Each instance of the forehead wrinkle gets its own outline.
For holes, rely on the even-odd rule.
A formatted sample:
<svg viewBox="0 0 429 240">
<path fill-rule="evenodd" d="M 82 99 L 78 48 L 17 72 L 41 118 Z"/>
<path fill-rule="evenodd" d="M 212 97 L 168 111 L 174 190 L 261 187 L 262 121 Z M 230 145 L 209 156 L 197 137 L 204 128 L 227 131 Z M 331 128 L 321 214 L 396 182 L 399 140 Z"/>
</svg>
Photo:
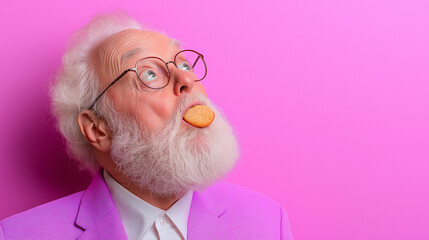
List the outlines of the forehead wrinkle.
<svg viewBox="0 0 429 240">
<path fill-rule="evenodd" d="M 123 53 L 125 49 L 130 49 L 136 38 L 128 37 L 129 41 L 124 41 L 123 37 L 121 38 L 113 38 L 109 39 L 100 47 L 98 57 L 99 57 L 100 69 L 105 72 L 111 74 L 110 78 L 114 77 L 122 72 L 126 66 L 124 65 L 122 60 L 123 56 L 122 52 Z M 125 58 L 132 58 L 131 54 Z M 129 51 L 133 55 L 137 54 L 137 52 L 133 53 Z M 131 51 L 135 49 L 133 48 Z"/>
<path fill-rule="evenodd" d="M 108 48 L 103 46 L 100 50 L 100 51 L 98 55 L 99 63 L 99 67 L 102 72 L 106 73 L 111 76 L 109 77 L 111 78 L 119 72 L 121 67 L 117 60 L 120 50 L 116 48 Z"/>
</svg>

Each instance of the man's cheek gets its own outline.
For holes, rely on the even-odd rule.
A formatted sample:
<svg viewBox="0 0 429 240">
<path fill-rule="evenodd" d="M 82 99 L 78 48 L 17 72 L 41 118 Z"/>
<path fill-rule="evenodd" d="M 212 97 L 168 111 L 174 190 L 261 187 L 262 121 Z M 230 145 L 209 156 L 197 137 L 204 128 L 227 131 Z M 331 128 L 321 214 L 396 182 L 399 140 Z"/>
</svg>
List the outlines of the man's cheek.
<svg viewBox="0 0 429 240">
<path fill-rule="evenodd" d="M 153 108 L 152 114 L 149 114 L 149 120 L 153 126 L 157 126 L 157 130 L 158 129 L 171 119 L 175 114 L 177 108 L 176 104 L 174 104 L 170 102 L 167 103 L 158 105 Z"/>
</svg>

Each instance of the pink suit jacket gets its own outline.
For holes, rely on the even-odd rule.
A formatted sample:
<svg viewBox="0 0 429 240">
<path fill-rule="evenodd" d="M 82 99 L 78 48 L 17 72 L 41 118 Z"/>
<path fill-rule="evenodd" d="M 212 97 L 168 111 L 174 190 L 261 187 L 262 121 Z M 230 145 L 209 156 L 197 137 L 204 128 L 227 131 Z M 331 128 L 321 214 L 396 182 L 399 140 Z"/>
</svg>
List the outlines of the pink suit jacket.
<svg viewBox="0 0 429 240">
<path fill-rule="evenodd" d="M 18 239 L 127 239 L 121 220 L 112 200 L 108 189 L 100 172 L 98 173 L 85 191 L 79 192 L 12 216 L 0 222 L 0 240 Z M 248 239 L 269 240 L 273 239 L 293 240 L 288 220 L 285 212 L 279 204 L 262 194 L 228 183 L 220 182 L 201 192 L 194 192 L 188 222 L 188 240 L 224 239 L 229 240 L 237 239 L 244 240 Z"/>
</svg>

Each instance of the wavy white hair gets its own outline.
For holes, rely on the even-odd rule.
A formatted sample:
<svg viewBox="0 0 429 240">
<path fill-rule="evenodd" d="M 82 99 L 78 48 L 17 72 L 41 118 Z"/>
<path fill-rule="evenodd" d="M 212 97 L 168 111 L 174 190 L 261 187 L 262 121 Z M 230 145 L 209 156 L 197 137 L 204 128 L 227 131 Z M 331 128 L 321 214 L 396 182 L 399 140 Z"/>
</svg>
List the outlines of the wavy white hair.
<svg viewBox="0 0 429 240">
<path fill-rule="evenodd" d="M 91 52 L 96 46 L 109 37 L 126 29 L 142 29 L 141 25 L 124 13 L 112 13 L 114 14 L 101 15 L 94 17 L 88 25 L 75 32 L 62 60 L 62 66 L 51 87 L 50 92 L 52 103 L 52 111 L 57 120 L 57 127 L 66 140 L 68 153 L 72 157 L 78 160 L 82 168 L 93 172 L 97 170 L 99 166 L 94 156 L 93 148 L 81 133 L 77 122 L 77 118 L 80 111 L 88 108 L 101 91 L 96 72 L 90 61 Z M 93 108 L 98 115 L 103 116 L 106 108 L 111 107 L 107 97 L 101 97 Z"/>
</svg>

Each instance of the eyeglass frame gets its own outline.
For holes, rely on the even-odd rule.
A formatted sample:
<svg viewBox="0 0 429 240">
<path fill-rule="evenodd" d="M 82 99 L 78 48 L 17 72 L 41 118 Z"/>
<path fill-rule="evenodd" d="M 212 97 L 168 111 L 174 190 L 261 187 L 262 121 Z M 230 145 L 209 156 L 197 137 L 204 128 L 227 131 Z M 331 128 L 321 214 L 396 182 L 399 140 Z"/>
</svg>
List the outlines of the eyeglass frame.
<svg viewBox="0 0 429 240">
<path fill-rule="evenodd" d="M 136 75 L 140 82 L 141 82 L 148 88 L 157 90 L 161 89 L 165 87 L 170 83 L 171 77 L 171 73 L 168 64 L 173 63 L 175 67 L 179 69 L 176 63 L 176 59 L 179 54 L 183 52 L 190 51 L 195 53 L 199 56 L 198 57 L 193 64 L 191 68 L 192 70 L 197 62 L 201 57 L 201 59 L 205 68 L 205 72 L 204 76 L 200 79 L 198 80 L 194 80 L 194 82 L 198 82 L 202 80 L 206 77 L 207 73 L 207 68 L 206 63 L 202 54 L 194 50 L 190 49 L 186 49 L 180 51 L 174 56 L 173 61 L 170 61 L 166 62 L 162 59 L 158 57 L 154 56 L 145 57 L 138 60 L 136 63 L 135 67 L 131 68 L 125 70 L 108 85 L 96 98 L 88 109 L 93 109 L 94 106 L 101 96 L 113 85 L 118 81 L 127 73 L 131 71 L 135 71 Z M 164 63 L 167 70 L 168 78 L 168 79 L 167 83 L 163 86 L 158 88 L 151 87 L 145 84 L 143 80 L 142 81 L 137 71 L 137 68 L 140 62 L 144 60 L 150 58 L 154 58 L 160 60 Z"/>
</svg>

